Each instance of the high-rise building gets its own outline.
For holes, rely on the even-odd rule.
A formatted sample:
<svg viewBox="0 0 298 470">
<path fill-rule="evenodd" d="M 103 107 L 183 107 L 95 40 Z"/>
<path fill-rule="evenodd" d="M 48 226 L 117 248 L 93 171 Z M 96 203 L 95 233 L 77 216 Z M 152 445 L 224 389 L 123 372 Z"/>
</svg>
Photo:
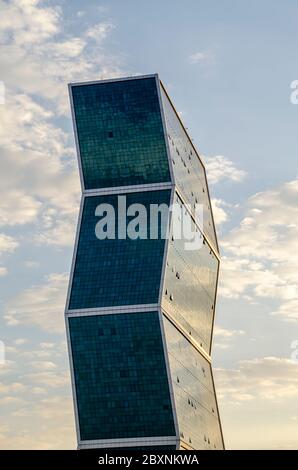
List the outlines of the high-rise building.
<svg viewBox="0 0 298 470">
<path fill-rule="evenodd" d="M 79 448 L 115 448 L 156 450 L 193 449 L 222 449 L 224 445 L 211 367 L 210 357 L 219 265 L 218 246 L 204 166 L 157 74 L 129 78 L 70 84 L 69 89 L 82 188 L 82 199 L 65 313 Z M 184 234 L 179 237 L 175 232 L 173 211 L 169 210 L 163 218 L 161 207 L 174 207 L 180 208 L 179 220 L 187 216 L 192 231 L 200 242 L 196 247 L 187 245 L 189 238 Z M 148 223 L 147 214 L 151 214 L 152 207 L 158 208 L 157 217 Z M 203 207 L 203 217 L 199 219 L 196 207 Z M 131 217 L 138 215 L 138 223 Z"/>
</svg>

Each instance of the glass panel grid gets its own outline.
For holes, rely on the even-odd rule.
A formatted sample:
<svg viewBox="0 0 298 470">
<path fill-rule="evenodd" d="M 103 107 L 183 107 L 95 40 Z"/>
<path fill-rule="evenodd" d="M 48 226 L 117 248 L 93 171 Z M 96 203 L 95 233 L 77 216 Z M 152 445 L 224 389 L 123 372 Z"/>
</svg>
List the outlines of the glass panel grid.
<svg viewBox="0 0 298 470">
<path fill-rule="evenodd" d="M 223 445 L 218 414 L 214 387 L 211 372 L 211 367 L 209 363 L 177 329 L 164 315 L 163 317 L 168 353 L 176 406 L 180 438 L 195 449 L 222 449 Z"/>
<path fill-rule="evenodd" d="M 199 249 L 193 250 L 186 249 L 185 244 L 188 241 L 184 238 L 170 238 L 168 246 L 168 251 L 162 300 L 162 306 L 198 343 L 209 354 L 211 345 L 212 329 L 215 307 L 215 303 L 217 279 L 219 264 L 218 260 L 206 241 L 201 238 L 202 245 Z M 176 202 L 183 206 L 181 199 L 176 196 Z M 195 224 L 192 222 L 192 231 L 195 231 Z"/>
<path fill-rule="evenodd" d="M 81 440 L 108 439 L 175 435 L 170 396 L 158 312 L 131 313 L 87 316 L 69 318 L 69 324 L 78 410 Z"/>
<path fill-rule="evenodd" d="M 202 164 L 194 150 L 190 140 L 179 120 L 167 96 L 161 86 L 161 95 L 164 108 L 169 146 L 175 180 L 183 196 L 194 210 L 195 204 L 201 204 L 204 209 L 204 215 L 203 226 L 204 232 L 210 240 L 215 248 L 217 248 L 215 229 L 212 217 L 211 205 L 208 193 L 207 183 L 204 168 Z"/>
<path fill-rule="evenodd" d="M 69 310 L 113 306 L 158 303 L 165 240 L 161 238 L 161 219 L 159 219 L 159 238 L 150 240 L 150 224 L 148 223 L 147 231 L 148 239 L 139 239 L 133 240 L 129 238 L 123 239 L 118 239 L 118 219 L 117 215 L 118 205 L 118 195 L 107 195 L 103 196 L 89 196 L 85 198 L 79 237 L 69 304 Z M 95 233 L 95 226 L 99 219 L 95 214 L 96 207 L 101 203 L 110 204 L 115 208 L 116 216 L 116 239 L 97 240 Z M 126 193 L 127 208 L 130 204 L 136 203 L 143 204 L 149 215 L 150 211 L 150 204 L 170 204 L 170 190 Z"/>
<path fill-rule="evenodd" d="M 80 153 L 85 189 L 154 183 L 170 181 L 170 177 L 166 147 L 155 78 L 148 78 L 113 82 L 72 86 L 72 93 Z"/>
</svg>

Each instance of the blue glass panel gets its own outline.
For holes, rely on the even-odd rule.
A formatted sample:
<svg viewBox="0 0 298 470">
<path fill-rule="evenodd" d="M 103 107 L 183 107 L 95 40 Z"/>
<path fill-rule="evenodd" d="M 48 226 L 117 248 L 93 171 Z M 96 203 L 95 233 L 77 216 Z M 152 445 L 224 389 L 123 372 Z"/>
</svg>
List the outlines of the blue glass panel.
<svg viewBox="0 0 298 470">
<path fill-rule="evenodd" d="M 148 222 L 148 239 L 118 239 L 118 217 L 116 216 L 116 239 L 99 240 L 95 234 L 95 226 L 99 219 L 95 214 L 95 210 L 98 205 L 103 203 L 112 205 L 115 209 L 116 214 L 118 210 L 118 195 L 106 195 L 104 196 L 92 196 L 85 198 L 72 284 L 69 308 L 74 309 L 93 308 L 97 307 L 154 303 L 158 302 L 165 240 L 160 237 L 156 239 L 150 239 L 150 226 Z M 143 204 L 149 215 L 150 211 L 150 204 L 170 204 L 170 190 L 162 191 L 154 191 L 131 193 L 126 194 L 126 201 L 127 207 L 134 203 Z M 161 221 L 159 217 L 159 236 Z"/>
<path fill-rule="evenodd" d="M 180 439 L 188 445 L 197 450 L 202 449 L 207 449 L 211 450 L 223 448 L 223 443 L 213 381 L 210 364 L 178 330 L 166 317 L 163 317 L 173 387 L 180 435 Z"/>
<path fill-rule="evenodd" d="M 113 314 L 97 316 L 86 316 L 69 318 L 70 335 L 73 360 L 81 440 L 125 438 L 175 435 L 170 396 L 158 313 L 154 312 Z"/>
<path fill-rule="evenodd" d="M 161 182 L 170 180 L 169 169 L 155 78 L 148 78 L 72 86 L 72 92 L 82 167 L 86 189 Z"/>
<path fill-rule="evenodd" d="M 163 291 L 162 305 L 166 312 L 172 316 L 198 343 L 209 355 L 211 346 L 212 328 L 214 316 L 217 278 L 217 274 L 219 267 L 219 262 L 205 239 L 200 248 L 195 250 L 188 250 L 185 248 L 186 238 L 176 239 L 170 239 L 168 247 L 168 253 Z M 176 201 L 184 207 L 180 198 L 176 195 Z M 192 223 L 192 232 L 196 228 Z"/>
<path fill-rule="evenodd" d="M 208 189 L 204 166 L 200 160 L 198 155 L 183 127 L 174 109 L 162 87 L 161 88 L 161 95 L 164 108 L 167 133 L 175 180 L 175 182 L 189 205 L 194 210 L 195 205 L 200 204 L 203 206 L 203 231 L 210 240 L 215 248 L 218 249 L 210 199 Z"/>
</svg>

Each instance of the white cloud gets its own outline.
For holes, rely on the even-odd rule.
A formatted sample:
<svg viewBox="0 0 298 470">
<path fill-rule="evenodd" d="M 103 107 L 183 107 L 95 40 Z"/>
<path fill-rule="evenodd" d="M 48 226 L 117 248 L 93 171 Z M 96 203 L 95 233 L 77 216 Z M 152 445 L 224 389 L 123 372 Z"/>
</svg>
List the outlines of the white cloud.
<svg viewBox="0 0 298 470">
<path fill-rule="evenodd" d="M 214 329 L 214 336 L 217 337 L 230 338 L 232 337 L 245 335 L 245 332 L 242 330 L 231 330 L 220 327 L 217 324 Z"/>
<path fill-rule="evenodd" d="M 28 343 L 28 339 L 26 338 L 18 338 L 14 340 L 14 344 L 18 346 L 21 346 Z"/>
<path fill-rule="evenodd" d="M 13 396 L 6 396 L 2 398 L 1 396 L 0 401 L 0 406 L 3 405 L 6 407 L 6 406 L 17 405 L 15 404 L 19 405 L 25 402 L 24 401 L 22 398 L 21 398 Z"/>
<path fill-rule="evenodd" d="M 30 260 L 26 261 L 24 262 L 26 263 L 24 263 L 27 268 L 32 269 L 37 269 L 40 265 L 41 264 L 37 261 Z"/>
<path fill-rule="evenodd" d="M 4 376 L 10 373 L 14 370 L 15 366 L 15 362 L 9 359 L 5 358 L 5 362 L 0 364 L 0 376 Z"/>
<path fill-rule="evenodd" d="M 5 253 L 13 253 L 15 250 L 19 245 L 19 244 L 16 240 L 16 239 L 10 236 L 0 233 L 0 256 L 4 254 Z M 0 266 L 0 277 L 6 276 L 8 271 L 6 267 L 2 266 Z M 1 213 L 1 208 L 0 211 Z"/>
<path fill-rule="evenodd" d="M 290 257 L 295 263 L 298 258 L 298 254 L 296 249 L 296 243 L 298 227 L 298 223 L 296 223 L 298 216 L 298 208 L 297 204 L 298 196 L 298 179 L 284 184 L 277 188 L 259 193 L 250 198 L 248 202 L 247 212 L 239 227 L 232 231 L 226 244 L 230 252 L 242 255 L 246 254 L 258 259 L 268 259 L 273 262 L 288 261 Z M 290 274 L 295 274 L 292 269 Z"/>
<path fill-rule="evenodd" d="M 254 294 L 264 297 L 273 295 L 278 297 L 278 290 L 283 292 L 283 283 L 277 275 L 263 264 L 255 261 L 249 258 L 240 257 L 223 256 L 220 273 L 220 284 L 219 291 L 222 296 L 233 298 L 238 298 L 252 289 Z M 226 242 L 222 242 L 222 245 L 226 247 Z"/>
<path fill-rule="evenodd" d="M 52 360 L 33 360 L 27 353 L 32 353 L 35 358 L 38 351 L 34 351 L 27 345 L 27 350 L 21 352 L 16 362 L 7 361 L 4 368 L 0 368 L 1 377 L 0 396 L 1 422 L 6 424 L 0 426 L 0 449 L 32 449 L 75 448 L 74 416 L 71 395 L 69 367 L 65 364 L 66 356 L 65 347 L 58 336 L 58 342 L 43 345 L 55 358 L 55 365 Z M 16 342 L 23 344 L 23 340 Z M 54 344 L 54 348 L 49 348 L 52 344 Z M 55 336 L 51 335 L 54 342 Z"/>
<path fill-rule="evenodd" d="M 1 12 L 0 23 L 1 39 L 2 41 L 12 35 L 12 37 L 14 44 L 21 45 L 26 44 L 28 45 L 45 41 L 59 31 L 59 8 L 49 8 L 39 5 L 42 3 L 38 0 L 12 0 L 9 2 L 0 1 Z"/>
<path fill-rule="evenodd" d="M 60 333 L 65 331 L 64 320 L 64 310 L 66 298 L 66 294 L 68 279 L 68 275 L 64 274 L 53 274 L 48 276 L 43 284 L 37 285 L 25 290 L 11 300 L 7 305 L 5 309 L 4 317 L 8 325 L 12 325 L 27 324 L 36 325 L 47 331 L 59 332 Z"/>
<path fill-rule="evenodd" d="M 6 393 L 17 393 L 15 394 L 21 393 L 25 391 L 27 387 L 23 384 L 18 382 L 14 382 L 7 385 L 5 384 L 0 384 L 0 392 L 1 394 Z"/>
<path fill-rule="evenodd" d="M 39 368 L 43 367 L 42 366 L 43 361 L 40 362 L 35 360 L 38 359 L 53 359 L 54 354 L 52 354 L 48 351 L 40 350 L 31 349 L 33 350 L 27 350 L 22 352 L 22 357 L 28 359 L 36 359 L 31 363 L 31 367 Z M 47 367 L 47 365 L 44 366 Z M 51 368 L 51 366 L 48 367 Z"/>
<path fill-rule="evenodd" d="M 298 398 L 298 363 L 286 358 L 270 357 L 266 357 L 249 360 L 240 361 L 237 369 L 215 369 L 215 373 L 219 399 L 225 399 L 234 403 L 251 400 L 264 400 L 277 401 Z"/>
<path fill-rule="evenodd" d="M 77 217 L 78 207 L 73 209 L 73 213 L 59 213 L 56 211 L 50 211 L 42 217 L 41 221 L 40 221 L 38 230 L 36 230 L 33 240 L 38 245 L 47 244 L 45 245 L 73 246 L 74 242 L 75 230 L 75 224 Z M 46 224 L 43 224 L 43 222 L 46 218 Z"/>
<path fill-rule="evenodd" d="M 54 43 L 50 43 L 48 51 L 57 59 L 62 57 L 66 57 L 71 59 L 80 56 L 83 52 L 86 45 L 86 41 L 82 38 L 74 37 L 60 42 Z"/>
<path fill-rule="evenodd" d="M 243 330 L 237 330 L 233 329 L 233 330 L 223 328 L 216 325 L 215 324 L 214 333 L 214 342 L 213 346 L 214 350 L 219 349 L 223 350 L 231 348 L 233 343 L 233 339 L 237 337 L 242 336 L 246 334 Z"/>
<path fill-rule="evenodd" d="M 70 116 L 67 82 L 105 78 L 120 75 L 119 59 L 105 52 L 104 42 L 114 27 L 111 22 L 98 22 L 98 19 L 78 36 L 68 32 L 61 8 L 46 5 L 43 1 L 17 0 L 6 2 L 0 0 L 0 38 L 3 45 L 0 49 L 1 78 L 6 86 L 6 105 L 0 108 L 0 123 L 1 191 L 0 225 L 7 226 L 34 223 L 30 237 L 33 243 L 65 246 L 73 243 L 74 229 L 79 203 L 79 180 L 72 138 L 54 120 L 60 115 Z"/>
<path fill-rule="evenodd" d="M 114 25 L 112 23 L 106 22 L 102 22 L 104 23 L 99 23 L 93 26 L 87 30 L 86 35 L 88 37 L 93 39 L 97 42 L 101 43 L 113 29 Z"/>
<path fill-rule="evenodd" d="M 211 199 L 213 215 L 214 217 L 216 226 L 218 227 L 228 220 L 228 214 L 225 208 L 230 206 L 226 202 L 221 199 L 215 198 Z"/>
<path fill-rule="evenodd" d="M 34 395 L 45 395 L 47 394 L 47 390 L 45 388 L 39 387 L 33 387 L 31 390 Z"/>
<path fill-rule="evenodd" d="M 106 78 L 111 75 L 119 75 L 119 59 L 107 54 L 103 46 L 103 42 L 114 27 L 111 22 L 104 22 L 96 23 L 90 27 L 78 37 L 67 32 L 62 10 L 57 7 L 46 7 L 43 2 L 30 2 L 30 5 L 15 0 L 9 3 L 0 2 L 3 12 L 0 22 L 1 32 L 0 38 L 5 46 L 5 53 L 1 59 L 3 70 L 2 80 L 11 87 L 30 94 L 36 93 L 57 103 L 54 110 L 68 114 L 68 103 L 66 83 L 70 81 L 97 78 Z M 96 40 L 96 47 L 93 46 Z"/>
<path fill-rule="evenodd" d="M 239 226 L 234 229 L 222 240 L 221 244 L 228 256 L 223 257 L 221 276 L 220 291 L 222 295 L 236 298 L 242 295 L 252 293 L 254 297 L 276 299 L 280 301 L 280 307 L 272 313 L 280 315 L 285 320 L 298 321 L 298 277 L 297 273 L 298 253 L 298 213 L 297 201 L 298 197 L 298 180 L 294 180 L 274 189 L 259 193 L 250 198 L 247 205 L 246 213 Z"/>
<path fill-rule="evenodd" d="M 298 408 L 298 364 L 286 358 L 270 357 L 263 357 L 250 360 L 240 361 L 237 367 L 233 369 L 214 369 L 214 375 L 226 446 L 235 449 L 280 449 L 289 448 L 294 449 L 298 447 L 297 432 L 297 423 L 290 418 L 297 416 Z"/>
<path fill-rule="evenodd" d="M 35 394 L 30 401 L 24 402 L 13 400 L 9 400 L 5 405 L 10 404 L 10 416 L 11 426 L 0 427 L 0 445 L 1 449 L 9 450 L 16 449 L 32 449 L 36 450 L 57 449 L 75 449 L 75 433 L 73 411 L 73 406 L 69 395 L 62 394 L 51 397 L 44 397 L 45 392 L 44 388 L 36 387 L 31 391 Z"/>
<path fill-rule="evenodd" d="M 296 298 L 291 300 L 285 301 L 278 307 L 278 309 L 272 312 L 272 315 L 276 315 L 288 321 L 293 321 L 298 322 L 298 299 Z"/>
<path fill-rule="evenodd" d="M 55 343 L 43 342 L 41 343 L 40 344 L 40 348 L 45 349 L 52 349 L 56 347 L 56 344 Z"/>
<path fill-rule="evenodd" d="M 68 371 L 67 373 L 63 372 L 42 371 L 40 372 L 26 374 L 25 378 L 28 379 L 33 383 L 44 386 L 52 388 L 62 388 L 70 384 L 70 377 Z"/>
<path fill-rule="evenodd" d="M 31 98 L 24 95 L 16 95 L 7 111 L 0 113 L 0 136 L 2 136 L 1 160 L 2 182 L 0 193 L 2 203 L 0 211 L 0 225 L 15 225 L 36 222 L 36 233 L 42 242 L 44 236 L 48 243 L 65 244 L 65 235 L 60 238 L 54 233 L 51 237 L 51 232 L 62 222 L 71 226 L 66 231 L 70 244 L 70 234 L 74 232 L 75 220 L 79 203 L 79 182 L 78 173 L 73 156 L 73 149 L 68 146 L 66 134 L 50 122 L 51 114 L 44 108 L 34 103 Z M 45 217 L 51 220 L 51 225 L 45 226 Z M 69 157 L 73 157 L 71 163 Z"/>
<path fill-rule="evenodd" d="M 31 365 L 34 369 L 45 370 L 51 370 L 56 368 L 57 366 L 57 365 L 50 361 L 33 361 L 32 363 L 31 361 Z"/>
<path fill-rule="evenodd" d="M 4 234 L 0 234 L 0 254 L 6 252 L 12 253 L 18 246 L 18 242 L 12 237 Z"/>
<path fill-rule="evenodd" d="M 0 226 L 5 226 L 22 225 L 34 221 L 38 215 L 41 205 L 41 203 L 32 197 L 19 190 L 12 190 L 3 195 L 2 200 L 2 205 L 0 209 Z"/>
<path fill-rule="evenodd" d="M 210 63 L 214 59 L 212 54 L 211 54 L 207 52 L 198 52 L 194 53 L 189 56 L 189 60 L 190 64 L 207 63 L 205 62 Z"/>
<path fill-rule="evenodd" d="M 242 170 L 236 168 L 231 160 L 223 156 L 219 155 L 211 157 L 202 156 L 206 169 L 208 182 L 211 184 L 217 183 L 223 180 L 230 180 L 235 182 L 239 182 L 243 180 L 245 176 L 245 172 Z"/>
</svg>

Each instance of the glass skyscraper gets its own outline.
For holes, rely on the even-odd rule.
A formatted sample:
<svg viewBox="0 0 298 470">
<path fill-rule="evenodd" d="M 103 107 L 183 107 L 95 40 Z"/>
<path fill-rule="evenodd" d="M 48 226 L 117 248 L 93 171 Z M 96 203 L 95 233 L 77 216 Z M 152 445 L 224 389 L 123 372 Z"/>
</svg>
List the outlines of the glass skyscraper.
<svg viewBox="0 0 298 470">
<path fill-rule="evenodd" d="M 70 84 L 69 89 L 82 188 L 82 199 L 65 313 L 79 448 L 111 448 L 152 450 L 199 449 L 223 449 L 223 440 L 210 360 L 219 264 L 219 254 L 205 170 L 197 152 L 157 75 Z M 152 223 L 137 237 L 124 236 L 119 220 L 119 195 L 125 200 L 126 208 L 143 206 L 149 214 L 151 206 L 178 206 L 188 216 L 193 230 L 202 242 L 196 249 L 187 249 L 185 239 L 174 234 L 173 214 L 169 210 L 166 216 L 167 237 L 163 236 L 164 229 L 162 217 L 157 217 L 152 237 Z M 99 220 L 98 207 L 112 207 L 115 211 L 115 236 L 99 239 L 96 235 L 96 226 Z M 203 218 L 199 221 L 195 209 L 198 205 L 203 207 Z M 127 211 L 127 221 L 132 220 Z"/>
</svg>

